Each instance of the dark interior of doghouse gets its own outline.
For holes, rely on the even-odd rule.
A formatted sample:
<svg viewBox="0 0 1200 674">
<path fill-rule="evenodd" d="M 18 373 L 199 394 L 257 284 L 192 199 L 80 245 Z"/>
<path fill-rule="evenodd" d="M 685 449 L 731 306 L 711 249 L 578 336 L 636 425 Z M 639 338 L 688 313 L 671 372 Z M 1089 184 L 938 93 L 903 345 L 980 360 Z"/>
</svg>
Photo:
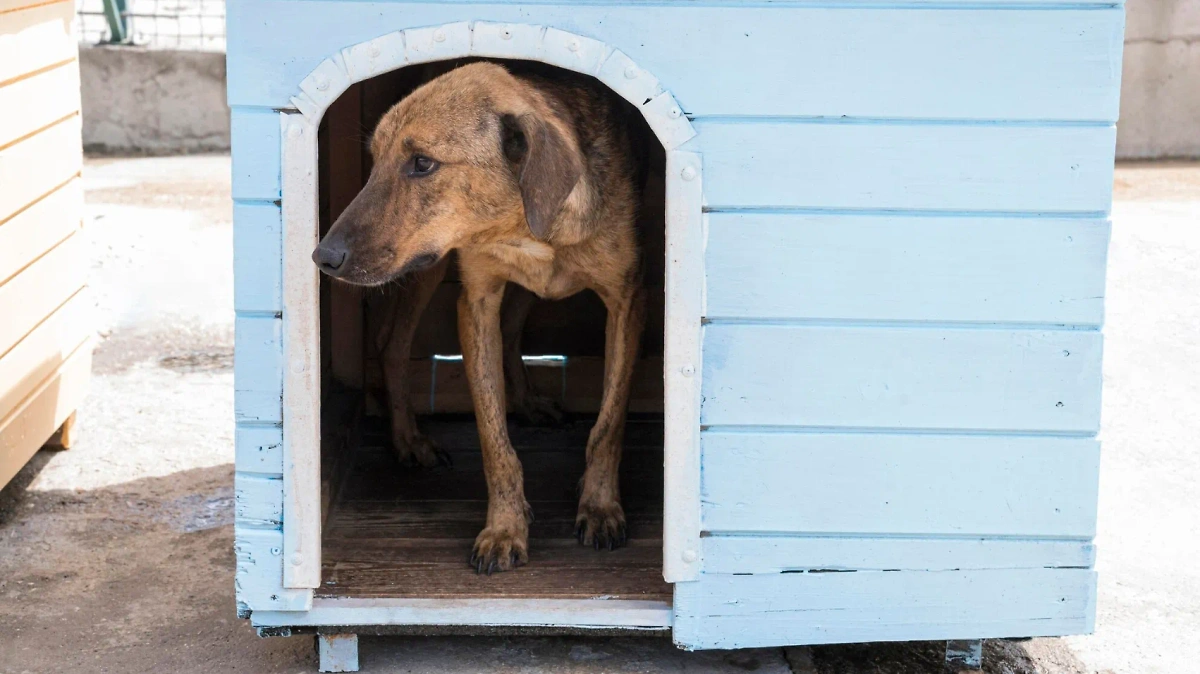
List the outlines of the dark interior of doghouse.
<svg viewBox="0 0 1200 674">
<path fill-rule="evenodd" d="M 540 394 L 553 397 L 569 413 L 564 423 L 538 427 L 510 414 L 509 433 L 524 468 L 526 497 L 534 510 L 528 566 L 486 577 L 467 565 L 474 539 L 486 520 L 486 489 L 472 405 L 461 360 L 456 328 L 457 270 L 452 268 L 424 314 L 413 346 L 410 364 L 411 397 L 422 430 L 453 458 L 453 468 L 420 469 L 401 467 L 390 449 L 386 388 L 373 342 L 375 309 L 387 288 L 363 290 L 321 279 L 323 579 L 317 596 L 447 598 L 485 597 L 670 599 L 670 588 L 662 579 L 663 407 L 664 153 L 653 139 L 638 225 L 646 264 L 647 320 L 631 396 L 620 479 L 629 537 L 626 547 L 599 551 L 579 544 L 574 534 L 578 481 L 584 470 L 586 440 L 601 400 L 606 310 L 591 291 L 558 302 L 539 302 L 530 314 L 521 339 L 528 372 Z M 323 234 L 365 183 L 372 167 L 367 142 L 381 115 L 415 88 L 464 61 L 409 67 L 354 85 L 327 110 L 319 132 L 320 221 Z M 631 105 L 627 112 L 636 125 L 646 123 Z M 513 70 L 547 67 L 510 61 Z"/>
</svg>

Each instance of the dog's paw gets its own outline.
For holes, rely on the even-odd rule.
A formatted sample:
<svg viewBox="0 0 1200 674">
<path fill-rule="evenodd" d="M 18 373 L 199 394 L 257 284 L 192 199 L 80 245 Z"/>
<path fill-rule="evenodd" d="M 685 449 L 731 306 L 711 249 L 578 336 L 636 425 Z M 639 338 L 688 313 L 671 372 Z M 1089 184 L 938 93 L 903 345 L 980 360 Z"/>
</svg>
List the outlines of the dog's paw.
<svg viewBox="0 0 1200 674">
<path fill-rule="evenodd" d="M 599 504 L 580 503 L 576 520 L 576 537 L 580 544 L 593 547 L 597 550 L 603 549 L 612 550 L 625 544 L 627 540 L 627 533 L 625 516 L 620 503 L 615 500 L 607 503 Z"/>
<path fill-rule="evenodd" d="M 418 434 L 409 440 L 393 436 L 392 443 L 392 448 L 401 466 L 408 468 L 431 468 L 439 466 L 452 467 L 453 462 L 449 454 L 447 453 L 426 437 Z"/>
<path fill-rule="evenodd" d="M 476 570 L 477 574 L 491 574 L 497 571 L 508 571 L 528 563 L 527 528 L 496 526 L 488 526 L 477 536 L 471 556 L 468 561 L 469 565 Z"/>
<path fill-rule="evenodd" d="M 556 399 L 542 395 L 527 394 L 523 399 L 514 403 L 515 410 L 528 425 L 545 427 L 550 426 L 557 426 L 565 420 L 565 413 L 562 407 Z"/>
</svg>

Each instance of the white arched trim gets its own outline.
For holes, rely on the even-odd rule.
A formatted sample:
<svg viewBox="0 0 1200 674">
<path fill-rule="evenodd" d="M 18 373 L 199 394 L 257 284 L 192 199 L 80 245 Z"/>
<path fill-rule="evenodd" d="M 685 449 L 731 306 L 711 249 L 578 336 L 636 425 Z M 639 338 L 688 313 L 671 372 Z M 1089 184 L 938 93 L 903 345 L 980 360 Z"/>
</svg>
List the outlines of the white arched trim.
<svg viewBox="0 0 1200 674">
<path fill-rule="evenodd" d="M 538 61 L 596 77 L 636 107 L 667 151 L 666 195 L 665 428 L 664 578 L 670 582 L 697 580 L 700 572 L 700 419 L 701 323 L 704 281 L 701 161 L 698 154 L 678 149 L 697 134 L 669 91 L 652 75 L 619 50 L 593 39 L 537 25 L 464 22 L 394 32 L 347 48 L 320 63 L 299 85 L 300 92 L 291 99 L 296 110 L 281 112 L 283 248 L 284 444 L 283 587 L 314 588 L 320 586 L 321 560 L 320 453 L 320 331 L 318 271 L 309 256 L 318 239 L 317 128 L 327 108 L 353 84 L 410 65 L 475 56 Z"/>
</svg>

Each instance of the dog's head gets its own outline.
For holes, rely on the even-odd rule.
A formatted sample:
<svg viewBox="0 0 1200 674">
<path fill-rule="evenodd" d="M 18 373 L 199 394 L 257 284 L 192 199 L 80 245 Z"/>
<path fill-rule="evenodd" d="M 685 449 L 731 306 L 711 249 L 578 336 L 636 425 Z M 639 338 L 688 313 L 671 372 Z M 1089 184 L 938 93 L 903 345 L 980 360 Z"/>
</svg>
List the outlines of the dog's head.
<svg viewBox="0 0 1200 674">
<path fill-rule="evenodd" d="M 353 284 L 376 285 L 433 265 L 454 248 L 525 230 L 540 240 L 549 240 L 556 217 L 582 177 L 584 161 L 574 138 L 537 91 L 496 64 L 476 63 L 456 69 L 423 85 L 386 113 L 374 133 L 370 146 L 375 165 L 365 186 L 343 212 L 314 251 L 313 258 L 323 272 Z"/>
</svg>

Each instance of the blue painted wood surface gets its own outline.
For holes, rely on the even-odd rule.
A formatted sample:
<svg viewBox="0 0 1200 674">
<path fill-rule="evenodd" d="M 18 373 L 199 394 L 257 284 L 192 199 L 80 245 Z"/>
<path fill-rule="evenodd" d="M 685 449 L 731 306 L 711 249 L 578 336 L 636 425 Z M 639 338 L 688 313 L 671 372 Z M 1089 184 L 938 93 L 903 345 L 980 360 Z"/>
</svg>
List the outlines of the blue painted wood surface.
<svg viewBox="0 0 1200 674">
<path fill-rule="evenodd" d="M 283 379 L 282 322 L 280 318 L 266 317 L 248 317 L 238 316 L 235 321 L 235 353 L 234 366 L 235 388 L 235 419 L 240 422 L 262 422 L 277 424 L 282 422 L 282 383 Z"/>
<path fill-rule="evenodd" d="M 709 432 L 702 434 L 702 519 L 704 532 L 754 532 L 836 534 L 1026 536 L 1091 538 L 1095 532 L 1100 446 L 1094 439 L 1071 438 L 761 432 Z"/>
<path fill-rule="evenodd" d="M 990 569 L 1089 568 L 1095 561 L 1095 548 L 1090 542 L 1078 540 L 987 538 L 965 536 L 926 538 L 888 537 L 743 535 L 738 536 L 714 534 L 703 538 L 703 557 L 706 574 L 754 573 L 771 574 L 829 570 L 896 571 L 944 571 Z"/>
<path fill-rule="evenodd" d="M 1063 10 L 1009 8 L 916 10 L 841 6 L 806 7 L 801 3 L 694 2 L 683 0 L 652 2 L 468 3 L 247 0 L 229 6 L 230 104 L 284 108 L 300 83 L 320 62 L 344 48 L 396 30 L 474 20 L 548 25 L 614 45 L 664 82 L 690 115 L 879 117 L 890 118 L 1065 120 L 1116 121 L 1123 13 L 1109 4 Z"/>
<path fill-rule="evenodd" d="M 1064 331 L 896 327 L 858 327 L 764 324 L 715 324 L 707 326 L 704 343 L 702 423 L 708 426 L 770 426 L 844 429 L 997 431 L 1095 434 L 1099 425 L 1101 337 L 1096 331 Z"/>
<path fill-rule="evenodd" d="M 282 312 L 282 223 L 280 207 L 274 203 L 257 201 L 234 203 L 234 248 L 235 306 L 237 311 L 245 313 L 256 312 L 276 314 Z"/>
<path fill-rule="evenodd" d="M 711 319 L 791 319 L 1046 324 L 1099 326 L 1103 320 L 1105 265 L 1110 228 L 1107 221 L 1075 219 L 802 215 L 751 213 L 714 213 L 709 218 L 707 254 L 707 316 Z"/>
<path fill-rule="evenodd" d="M 257 610 L 302 610 L 304 593 L 282 590 L 278 513 L 282 368 L 279 208 L 280 188 L 279 116 L 312 68 L 350 46 L 398 30 L 463 21 L 510 21 L 571 31 L 620 48 L 672 92 L 699 132 L 685 148 L 702 154 L 707 221 L 702 490 L 702 580 L 676 586 L 675 640 L 689 648 L 1077 633 L 1091 631 L 1094 606 L 1093 548 L 1103 295 L 1123 22 L 1120 3 L 906 3 L 905 7 L 669 0 L 616 2 L 393 2 L 246 0 L 229 6 L 229 97 L 233 110 L 237 333 L 238 601 Z"/>
<path fill-rule="evenodd" d="M 281 475 L 283 471 L 282 439 L 282 429 L 277 426 L 247 426 L 239 425 L 236 430 L 236 466 L 240 473 L 272 475 Z"/>
<path fill-rule="evenodd" d="M 793 573 L 761 575 L 709 575 L 700 581 L 675 585 L 674 641 L 685 648 L 733 648 L 826 643 L 1032 636 L 1085 633 L 1093 628 L 1095 601 L 1095 573 L 1087 569 L 1006 569 L 998 570 Z"/>
<path fill-rule="evenodd" d="M 270 109 L 246 109 L 234 107 L 231 112 L 232 178 L 232 195 L 235 200 L 278 200 L 281 194 L 280 177 L 280 118 L 278 113 Z M 230 68 L 236 72 L 238 60 L 230 56 Z M 299 80 L 292 86 L 298 88 Z"/>
<path fill-rule="evenodd" d="M 697 137 L 689 144 L 703 153 L 706 204 L 710 209 L 751 208 L 837 209 L 853 211 L 892 210 L 1048 213 L 1074 212 L 1107 213 L 1111 200 L 1115 130 L 1112 126 L 1049 126 L 949 124 L 760 122 L 696 121 Z"/>
</svg>

